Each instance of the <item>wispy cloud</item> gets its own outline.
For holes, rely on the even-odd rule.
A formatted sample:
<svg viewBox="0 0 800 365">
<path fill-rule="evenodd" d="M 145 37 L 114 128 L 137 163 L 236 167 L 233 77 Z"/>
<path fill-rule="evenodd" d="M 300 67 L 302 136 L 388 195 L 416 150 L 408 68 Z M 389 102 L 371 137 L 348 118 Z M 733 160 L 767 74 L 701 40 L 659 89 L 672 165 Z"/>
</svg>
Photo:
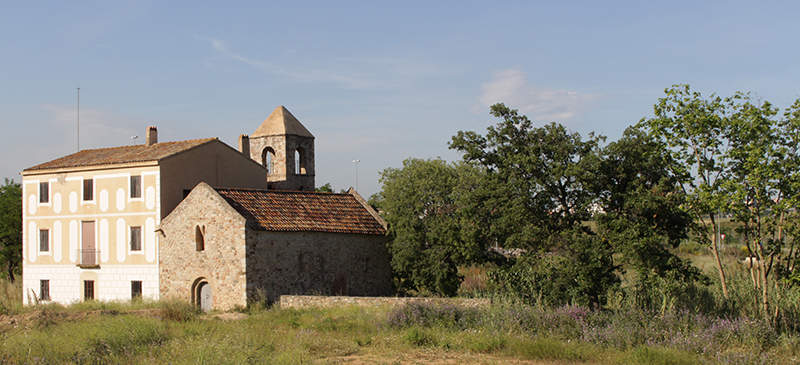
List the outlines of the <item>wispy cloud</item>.
<svg viewBox="0 0 800 365">
<path fill-rule="evenodd" d="M 287 68 L 277 64 L 250 58 L 233 52 L 228 49 L 224 41 L 218 39 L 197 37 L 196 38 L 208 41 L 212 45 L 213 49 L 227 57 L 243 63 L 257 68 L 265 72 L 279 75 L 304 82 L 314 82 L 318 81 L 339 83 L 344 85 L 349 88 L 358 89 L 371 89 L 379 86 L 377 83 L 366 78 L 349 76 L 339 73 L 321 69 L 313 69 Z"/>
<path fill-rule="evenodd" d="M 302 82 L 329 82 L 338 84 L 346 88 L 363 90 L 386 89 L 395 89 L 408 84 L 410 79 L 452 74 L 453 70 L 420 61 L 406 55 L 399 57 L 382 56 L 329 58 L 323 67 L 313 65 L 307 59 L 288 66 L 252 58 L 230 50 L 225 42 L 219 39 L 195 36 L 195 38 L 207 41 L 215 51 L 228 58 L 256 68 L 266 73 L 278 75 Z"/>
<path fill-rule="evenodd" d="M 525 114 L 532 120 L 551 122 L 566 122 L 576 117 L 594 101 L 599 99 L 600 95 L 590 94 L 584 94 L 534 85 L 527 80 L 527 73 L 519 70 L 509 69 L 493 72 L 493 80 L 482 85 L 483 94 L 477 99 L 487 106 L 502 102 L 508 107 L 516 109 Z"/>
</svg>

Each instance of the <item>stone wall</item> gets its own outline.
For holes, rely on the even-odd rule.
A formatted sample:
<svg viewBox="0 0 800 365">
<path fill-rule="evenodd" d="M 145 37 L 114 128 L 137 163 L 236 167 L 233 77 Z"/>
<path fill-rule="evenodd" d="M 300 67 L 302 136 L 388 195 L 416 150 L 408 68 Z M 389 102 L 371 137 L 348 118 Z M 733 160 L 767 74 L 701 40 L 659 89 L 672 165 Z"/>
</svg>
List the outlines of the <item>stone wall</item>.
<svg viewBox="0 0 800 365">
<path fill-rule="evenodd" d="M 159 264 L 160 272 L 159 283 L 162 298 L 175 298 L 193 302 L 193 289 L 203 281 L 209 282 L 213 295 L 213 308 L 227 309 L 246 305 L 245 250 L 245 219 L 234 210 L 207 184 L 201 183 L 189 195 L 169 216 L 162 221 L 162 233 Z M 197 251 L 197 231 L 198 227 L 203 235 L 204 249 Z"/>
<path fill-rule="evenodd" d="M 491 304 L 491 299 L 445 298 L 429 298 L 407 297 L 358 297 L 336 296 L 311 296 L 289 295 L 282 295 L 279 302 L 281 308 L 295 308 L 297 309 L 315 307 L 338 307 L 355 305 L 360 306 L 392 306 L 408 304 L 412 302 L 449 304 L 467 307 L 478 308 L 488 308 Z"/>
<path fill-rule="evenodd" d="M 276 135 L 272 136 L 250 137 L 250 153 L 253 160 L 264 166 L 264 148 L 271 147 L 275 153 L 272 163 L 271 173 L 267 175 L 268 189 L 283 190 L 291 190 L 314 191 L 315 187 L 315 161 L 314 138 L 304 137 L 293 135 Z M 295 174 L 295 152 L 298 148 L 303 150 L 300 163 L 305 170 L 299 174 Z"/>
<path fill-rule="evenodd" d="M 247 258 L 247 286 L 249 295 L 253 300 L 258 295 L 265 295 L 269 301 L 276 301 L 280 295 L 296 294 L 378 296 L 391 294 L 391 275 L 390 258 L 386 245 L 388 241 L 384 235 L 366 235 L 314 232 L 272 232 L 247 230 L 248 243 Z"/>
</svg>

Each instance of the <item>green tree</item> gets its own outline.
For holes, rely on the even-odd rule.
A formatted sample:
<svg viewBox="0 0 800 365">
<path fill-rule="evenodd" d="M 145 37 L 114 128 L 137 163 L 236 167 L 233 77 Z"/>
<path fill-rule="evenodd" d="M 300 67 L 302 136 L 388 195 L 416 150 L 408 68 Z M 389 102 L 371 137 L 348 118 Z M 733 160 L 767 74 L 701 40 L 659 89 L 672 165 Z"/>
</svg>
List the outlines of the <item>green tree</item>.
<svg viewBox="0 0 800 365">
<path fill-rule="evenodd" d="M 450 147 L 463 153 L 464 162 L 484 167 L 485 175 L 466 198 L 462 207 L 468 214 L 463 214 L 465 226 L 474 228 L 473 236 L 489 242 L 494 241 L 506 248 L 517 247 L 525 249 L 528 255 L 509 268 L 502 268 L 492 273 L 494 282 L 520 297 L 539 300 L 550 305 L 570 303 L 584 304 L 596 307 L 605 303 L 607 290 L 619 282 L 613 260 L 611 246 L 582 223 L 590 218 L 589 208 L 594 199 L 590 184 L 594 178 L 588 167 L 596 158 L 598 144 L 602 139 L 591 134 L 586 141 L 577 133 L 570 133 L 564 126 L 553 123 L 536 128 L 527 117 L 501 104 L 491 106 L 491 114 L 503 120 L 495 126 L 489 127 L 485 136 L 469 131 L 461 131 L 450 141 Z"/>
<path fill-rule="evenodd" d="M 491 222 L 486 228 L 488 238 L 508 247 L 517 247 L 533 250 L 546 249 L 562 240 L 558 233 L 580 228 L 580 223 L 590 218 L 588 208 L 592 201 L 591 193 L 586 184 L 589 176 L 585 167 L 587 157 L 595 153 L 599 142 L 603 139 L 592 134 L 584 141 L 578 133 L 570 133 L 564 126 L 553 123 L 540 127 L 534 127 L 528 118 L 502 104 L 491 106 L 491 114 L 503 120 L 498 125 L 489 127 L 485 137 L 471 131 L 459 131 L 449 144 L 450 148 L 462 152 L 464 161 L 482 166 L 486 171 L 486 176 L 473 198 L 480 202 L 479 207 L 484 210 L 475 216 Z"/>
<path fill-rule="evenodd" d="M 12 283 L 15 281 L 15 275 L 19 274 L 21 266 L 22 254 L 22 192 L 20 184 L 6 178 L 4 186 L 0 186 L 0 265 L 4 265 L 4 273 Z"/>
<path fill-rule="evenodd" d="M 602 149 L 592 169 L 595 173 L 594 188 L 600 212 L 595 215 L 598 233 L 613 247 L 614 254 L 620 254 L 620 261 L 627 263 L 637 274 L 637 298 L 640 306 L 653 308 L 659 305 L 662 312 L 676 305 L 695 282 L 705 277 L 688 261 L 681 259 L 668 250 L 668 246 L 677 247 L 682 239 L 688 238 L 688 230 L 693 224 L 691 216 L 683 208 L 685 194 L 679 187 L 679 178 L 671 173 L 669 153 L 662 145 L 653 140 L 643 131 L 634 127 L 629 127 L 620 140 L 611 143 Z M 660 292 L 661 299 L 658 303 L 652 295 L 644 295 L 654 291 Z"/>
<path fill-rule="evenodd" d="M 724 269 L 721 262 L 718 246 L 719 231 L 718 227 L 719 213 L 726 209 L 728 198 L 723 190 L 726 174 L 729 170 L 729 151 L 731 147 L 726 135 L 729 124 L 729 115 L 733 113 L 734 100 L 730 98 L 726 99 L 713 95 L 708 99 L 704 99 L 699 92 L 691 92 L 688 85 L 677 85 L 665 90 L 666 95 L 654 107 L 654 118 L 640 120 L 639 125 L 654 139 L 667 147 L 673 162 L 670 166 L 674 175 L 680 178 L 681 185 L 688 198 L 687 209 L 698 224 L 695 227 L 698 234 L 697 238 L 711 246 L 714 256 L 724 296 L 729 298 Z"/>
<path fill-rule="evenodd" d="M 329 182 L 317 188 L 314 190 L 317 192 L 324 192 L 333 193 L 333 190 L 331 185 Z"/>
<path fill-rule="evenodd" d="M 391 262 L 398 290 L 424 292 L 454 296 L 461 280 L 457 272 L 458 265 L 477 261 L 483 255 L 483 248 L 480 244 L 462 240 L 459 212 L 459 196 L 463 192 L 461 188 L 468 171 L 474 174 L 473 168 L 465 164 L 449 164 L 440 159 L 411 159 L 404 160 L 402 168 L 387 168 L 381 174 L 380 182 L 384 185 L 380 198 L 376 198 L 389 226 L 388 233 L 392 239 L 389 249 L 392 256 Z"/>
</svg>

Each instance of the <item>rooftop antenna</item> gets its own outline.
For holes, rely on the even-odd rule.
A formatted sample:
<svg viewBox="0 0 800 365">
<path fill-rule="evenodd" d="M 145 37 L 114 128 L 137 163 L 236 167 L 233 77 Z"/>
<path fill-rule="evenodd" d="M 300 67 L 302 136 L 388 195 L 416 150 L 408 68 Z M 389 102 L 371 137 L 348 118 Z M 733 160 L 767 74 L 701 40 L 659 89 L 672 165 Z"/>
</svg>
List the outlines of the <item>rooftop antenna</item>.
<svg viewBox="0 0 800 365">
<path fill-rule="evenodd" d="M 76 88 L 77 92 L 77 147 L 78 153 L 80 150 L 80 121 L 79 123 L 80 117 L 80 87 Z"/>
<path fill-rule="evenodd" d="M 138 137 L 138 135 L 133 135 L 135 136 L 131 136 L 131 137 L 133 141 L 133 145 L 136 145 L 136 140 Z"/>
</svg>

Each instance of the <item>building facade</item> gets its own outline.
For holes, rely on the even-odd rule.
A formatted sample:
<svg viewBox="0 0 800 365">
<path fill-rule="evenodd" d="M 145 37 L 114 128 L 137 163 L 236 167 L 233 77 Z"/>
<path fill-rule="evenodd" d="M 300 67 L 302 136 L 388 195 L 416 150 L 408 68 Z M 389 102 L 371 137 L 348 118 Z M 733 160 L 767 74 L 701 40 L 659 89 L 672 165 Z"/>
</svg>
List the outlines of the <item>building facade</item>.
<svg viewBox="0 0 800 365">
<path fill-rule="evenodd" d="M 295 294 L 382 296 L 391 294 L 391 273 L 385 223 L 354 190 L 343 194 L 290 191 L 215 188 L 201 183 L 162 223 L 160 268 L 161 296 L 189 300 L 206 310 L 245 307 L 250 300 L 276 301 L 280 295 Z"/>
<path fill-rule="evenodd" d="M 158 143 L 155 127 L 149 127 L 147 144 L 82 151 L 22 171 L 23 207 L 23 274 L 24 304 L 31 304 L 45 299 L 66 304 L 89 299 L 108 300 L 127 300 L 135 297 L 158 298 L 158 239 L 156 232 L 161 220 L 199 183 L 204 181 L 217 186 L 264 187 L 267 174 L 261 165 L 215 138 L 198 140 Z"/>
<path fill-rule="evenodd" d="M 259 292 L 274 301 L 279 294 L 316 293 L 369 295 L 387 294 L 391 281 L 385 241 L 385 224 L 358 194 L 314 194 L 314 137 L 287 109 L 280 105 L 251 136 L 241 135 L 238 151 L 215 138 L 159 143 L 155 127 L 148 127 L 146 144 L 81 151 L 22 171 L 23 209 L 23 300 L 26 305 L 48 300 L 66 304 L 86 300 L 128 300 L 139 297 L 157 299 L 164 295 L 180 297 L 202 305 L 201 296 L 216 293 L 218 299 L 205 301 L 207 307 L 229 308 L 244 304 Z M 256 200 L 229 198 L 238 189 L 249 189 Z M 268 222 L 292 221 L 289 228 Z M 164 229 L 161 221 L 170 216 L 169 222 Z"/>
</svg>

